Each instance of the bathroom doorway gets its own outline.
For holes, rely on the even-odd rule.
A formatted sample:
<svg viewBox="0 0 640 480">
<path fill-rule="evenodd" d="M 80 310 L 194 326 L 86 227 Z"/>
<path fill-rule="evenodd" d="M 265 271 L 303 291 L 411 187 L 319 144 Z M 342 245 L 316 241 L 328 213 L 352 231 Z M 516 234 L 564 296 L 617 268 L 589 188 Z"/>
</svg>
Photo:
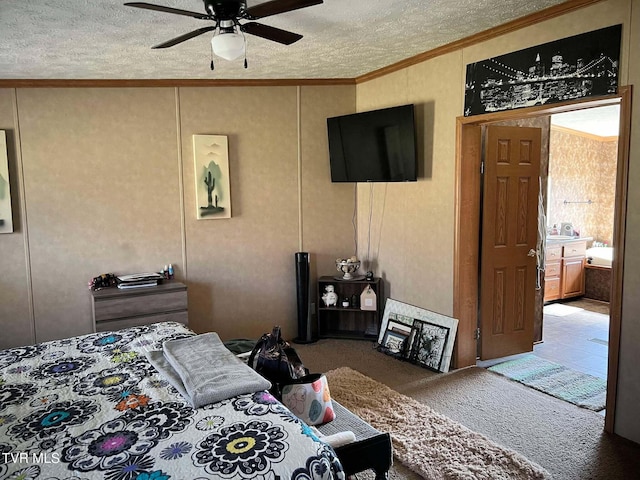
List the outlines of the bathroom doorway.
<svg viewBox="0 0 640 480">
<path fill-rule="evenodd" d="M 573 258 L 574 274 L 579 273 L 576 281 L 579 286 L 566 294 L 561 287 L 553 300 L 546 301 L 543 310 L 543 324 L 542 341 L 534 346 L 534 354 L 570 368 L 607 380 L 611 282 L 611 265 L 613 257 L 613 239 L 620 108 L 619 104 L 551 115 L 546 221 L 549 241 L 546 246 L 561 244 L 563 240 L 555 240 L 569 235 L 574 238 L 564 245 L 580 246 L 575 248 L 581 255 L 582 265 Z M 544 276 L 548 280 L 553 269 L 547 269 Z M 545 290 L 545 299 L 549 296 Z"/>
<path fill-rule="evenodd" d="M 530 107 L 512 111 L 457 118 L 456 167 L 456 204 L 454 266 L 454 316 L 459 319 L 457 345 L 454 355 L 454 365 L 460 367 L 475 364 L 478 343 L 477 328 L 479 288 L 478 276 L 479 262 L 478 235 L 481 212 L 479 208 L 481 195 L 480 178 L 482 159 L 482 126 L 497 122 L 523 118 L 534 118 L 572 111 L 611 105 L 620 105 L 620 124 L 618 165 L 616 181 L 615 226 L 614 246 L 616 253 L 612 266 L 612 282 L 610 310 L 608 377 L 605 422 L 605 432 L 613 433 L 614 427 L 618 379 L 618 358 L 620 346 L 624 268 L 624 240 L 626 233 L 626 209 L 628 181 L 631 110 L 631 86 L 621 86 L 615 95 L 589 100 L 546 106 Z"/>
</svg>

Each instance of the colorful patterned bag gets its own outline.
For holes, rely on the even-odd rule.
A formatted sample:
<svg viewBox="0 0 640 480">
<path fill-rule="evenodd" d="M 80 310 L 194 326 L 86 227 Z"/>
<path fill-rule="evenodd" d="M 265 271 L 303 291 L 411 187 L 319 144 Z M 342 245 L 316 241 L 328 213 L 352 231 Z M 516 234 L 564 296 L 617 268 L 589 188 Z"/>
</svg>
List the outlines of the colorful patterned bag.
<svg viewBox="0 0 640 480">
<path fill-rule="evenodd" d="M 335 417 L 328 384 L 325 374 L 311 374 L 285 385 L 282 388 L 282 403 L 299 418 L 309 425 L 316 425 L 326 423 L 332 421 Z"/>
</svg>

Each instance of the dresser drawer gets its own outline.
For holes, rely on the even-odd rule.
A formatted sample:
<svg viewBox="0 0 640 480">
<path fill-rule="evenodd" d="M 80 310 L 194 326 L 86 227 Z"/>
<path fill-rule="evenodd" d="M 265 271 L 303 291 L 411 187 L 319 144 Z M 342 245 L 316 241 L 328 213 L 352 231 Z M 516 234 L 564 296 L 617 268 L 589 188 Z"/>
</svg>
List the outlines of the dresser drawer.
<svg viewBox="0 0 640 480">
<path fill-rule="evenodd" d="M 547 279 L 560 276 L 562 268 L 561 266 L 561 262 L 553 262 L 551 263 L 547 263 L 545 266 L 545 279 Z"/>
<path fill-rule="evenodd" d="M 553 261 L 555 260 L 559 261 L 561 259 L 562 255 L 562 245 L 555 245 L 553 246 L 547 246 L 545 252 L 545 257 L 547 262 Z"/>
<path fill-rule="evenodd" d="M 146 316 L 132 317 L 124 319 L 107 321 L 101 321 L 96 323 L 96 331 L 99 332 L 119 330 L 136 326 L 147 325 L 158 322 L 162 322 L 173 321 L 188 325 L 188 314 L 185 310 L 181 312 L 177 312 L 153 315 Z"/>
<path fill-rule="evenodd" d="M 560 298 L 560 290 L 561 282 L 560 277 L 556 277 L 549 280 L 545 279 L 544 290 L 544 301 L 556 300 Z"/>
<path fill-rule="evenodd" d="M 563 257 L 584 257 L 586 254 L 586 242 L 576 242 L 574 243 L 569 243 L 564 245 Z"/>
<path fill-rule="evenodd" d="M 187 310 L 187 293 L 185 289 L 181 291 L 164 292 L 155 294 L 150 292 L 145 294 L 97 299 L 94 302 L 94 307 L 95 321 L 97 322 L 122 318 L 183 310 Z"/>
</svg>

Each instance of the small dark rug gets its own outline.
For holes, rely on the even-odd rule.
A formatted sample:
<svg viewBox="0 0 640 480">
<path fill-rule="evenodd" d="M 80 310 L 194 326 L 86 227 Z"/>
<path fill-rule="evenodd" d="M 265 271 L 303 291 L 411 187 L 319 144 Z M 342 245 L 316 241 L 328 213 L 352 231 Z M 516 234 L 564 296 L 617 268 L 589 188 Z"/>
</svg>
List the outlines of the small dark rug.
<svg viewBox="0 0 640 480">
<path fill-rule="evenodd" d="M 490 367 L 489 370 L 553 396 L 581 407 L 595 411 L 599 411 L 605 408 L 606 400 L 606 380 L 577 371 L 544 359 L 531 354 L 514 360 L 510 360 Z"/>
</svg>

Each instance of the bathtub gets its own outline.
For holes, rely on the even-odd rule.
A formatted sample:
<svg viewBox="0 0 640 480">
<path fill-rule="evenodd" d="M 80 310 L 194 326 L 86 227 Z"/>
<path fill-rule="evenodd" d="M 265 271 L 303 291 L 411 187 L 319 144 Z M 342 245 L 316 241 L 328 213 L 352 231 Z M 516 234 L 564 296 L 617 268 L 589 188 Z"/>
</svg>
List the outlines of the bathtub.
<svg viewBox="0 0 640 480">
<path fill-rule="evenodd" d="M 589 265 L 611 268 L 613 257 L 613 247 L 592 247 L 586 250 L 586 263 Z"/>
<path fill-rule="evenodd" d="M 606 302 L 610 302 L 611 278 L 611 266 L 613 258 L 613 247 L 592 247 L 586 250 L 585 279 L 585 297 Z"/>
</svg>

